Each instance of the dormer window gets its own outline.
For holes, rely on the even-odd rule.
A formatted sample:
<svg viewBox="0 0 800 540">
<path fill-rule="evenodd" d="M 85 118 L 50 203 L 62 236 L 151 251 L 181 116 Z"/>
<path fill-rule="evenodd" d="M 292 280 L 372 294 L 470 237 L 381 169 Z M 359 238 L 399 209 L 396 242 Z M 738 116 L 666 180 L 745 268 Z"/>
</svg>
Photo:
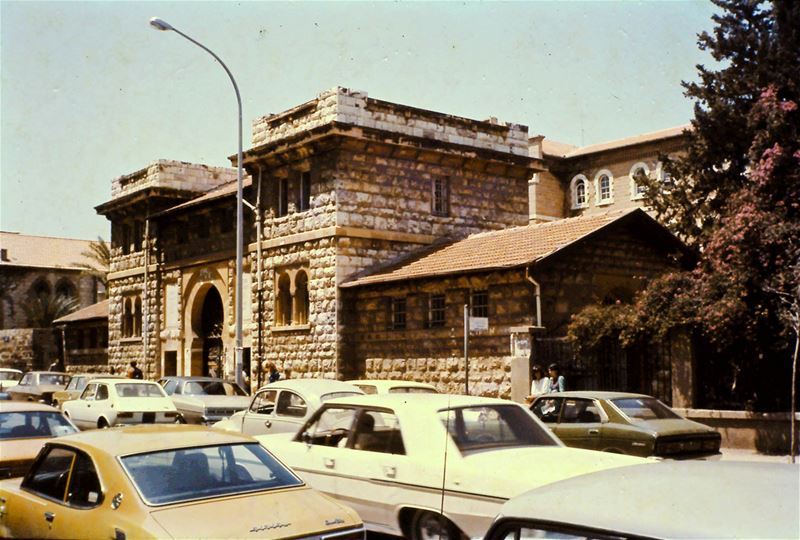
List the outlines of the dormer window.
<svg viewBox="0 0 800 540">
<path fill-rule="evenodd" d="M 572 209 L 579 209 L 588 207 L 588 194 L 587 192 L 588 180 L 584 175 L 580 174 L 573 177 L 570 186 L 572 205 Z"/>
</svg>

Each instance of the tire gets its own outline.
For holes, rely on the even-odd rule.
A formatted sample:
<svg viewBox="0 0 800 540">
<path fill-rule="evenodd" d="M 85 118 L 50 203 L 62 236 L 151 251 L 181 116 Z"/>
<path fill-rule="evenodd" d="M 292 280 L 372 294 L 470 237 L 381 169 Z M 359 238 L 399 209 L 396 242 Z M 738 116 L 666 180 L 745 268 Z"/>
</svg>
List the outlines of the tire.
<svg viewBox="0 0 800 540">
<path fill-rule="evenodd" d="M 98 429 L 106 429 L 110 427 L 106 419 L 102 417 L 98 420 Z"/>
<path fill-rule="evenodd" d="M 463 536 L 455 525 L 442 515 L 433 512 L 420 510 L 415 513 L 411 525 L 411 540 L 460 540 Z"/>
</svg>

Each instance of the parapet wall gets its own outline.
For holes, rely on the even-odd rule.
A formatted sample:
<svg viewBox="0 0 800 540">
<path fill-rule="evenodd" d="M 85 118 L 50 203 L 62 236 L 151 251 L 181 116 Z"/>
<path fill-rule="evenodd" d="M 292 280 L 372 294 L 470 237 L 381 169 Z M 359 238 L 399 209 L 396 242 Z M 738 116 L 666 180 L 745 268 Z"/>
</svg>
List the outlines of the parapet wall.
<svg viewBox="0 0 800 540">
<path fill-rule="evenodd" d="M 500 123 L 493 119 L 489 121 L 479 121 L 369 98 L 366 92 L 337 87 L 322 93 L 315 99 L 282 113 L 260 117 L 253 121 L 252 146 L 256 147 L 278 141 L 327 124 L 336 123 L 381 130 L 405 136 L 421 138 L 524 156 L 529 156 L 528 130 L 527 126 L 511 123 Z"/>
<path fill-rule="evenodd" d="M 147 188 L 165 188 L 195 192 L 205 192 L 218 186 L 236 179 L 236 169 L 210 166 L 170 160 L 156 160 L 141 170 L 115 178 L 112 182 L 112 200 Z"/>
</svg>

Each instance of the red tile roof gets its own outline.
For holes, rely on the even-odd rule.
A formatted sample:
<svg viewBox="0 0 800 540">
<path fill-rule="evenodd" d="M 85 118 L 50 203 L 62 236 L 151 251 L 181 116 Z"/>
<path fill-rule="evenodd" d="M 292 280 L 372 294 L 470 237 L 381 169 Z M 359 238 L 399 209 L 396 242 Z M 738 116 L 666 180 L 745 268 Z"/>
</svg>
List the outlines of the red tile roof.
<svg viewBox="0 0 800 540">
<path fill-rule="evenodd" d="M 477 234 L 441 247 L 435 247 L 425 253 L 417 254 L 390 267 L 342 284 L 341 287 L 351 287 L 395 281 L 460 273 L 518 267 L 542 260 L 583 238 L 633 213 L 640 213 L 646 220 L 653 220 L 641 209 L 624 210 L 558 220 L 551 222 Z"/>
</svg>

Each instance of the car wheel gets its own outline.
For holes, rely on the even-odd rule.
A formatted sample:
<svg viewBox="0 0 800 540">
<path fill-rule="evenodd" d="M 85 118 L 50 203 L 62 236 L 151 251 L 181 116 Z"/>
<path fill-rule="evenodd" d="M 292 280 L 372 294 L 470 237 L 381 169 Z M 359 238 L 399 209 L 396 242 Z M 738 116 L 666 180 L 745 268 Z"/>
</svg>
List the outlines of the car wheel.
<svg viewBox="0 0 800 540">
<path fill-rule="evenodd" d="M 418 511 L 414 515 L 411 527 L 411 540 L 459 540 L 462 536 L 457 527 L 446 518 L 437 513 L 426 511 Z"/>
<path fill-rule="evenodd" d="M 109 425 L 106 419 L 101 417 L 98 421 L 98 428 L 100 429 L 104 429 L 109 428 Z"/>
<path fill-rule="evenodd" d="M 176 424 L 186 424 L 187 422 L 183 416 L 179 414 L 175 419 L 174 422 Z"/>
</svg>

